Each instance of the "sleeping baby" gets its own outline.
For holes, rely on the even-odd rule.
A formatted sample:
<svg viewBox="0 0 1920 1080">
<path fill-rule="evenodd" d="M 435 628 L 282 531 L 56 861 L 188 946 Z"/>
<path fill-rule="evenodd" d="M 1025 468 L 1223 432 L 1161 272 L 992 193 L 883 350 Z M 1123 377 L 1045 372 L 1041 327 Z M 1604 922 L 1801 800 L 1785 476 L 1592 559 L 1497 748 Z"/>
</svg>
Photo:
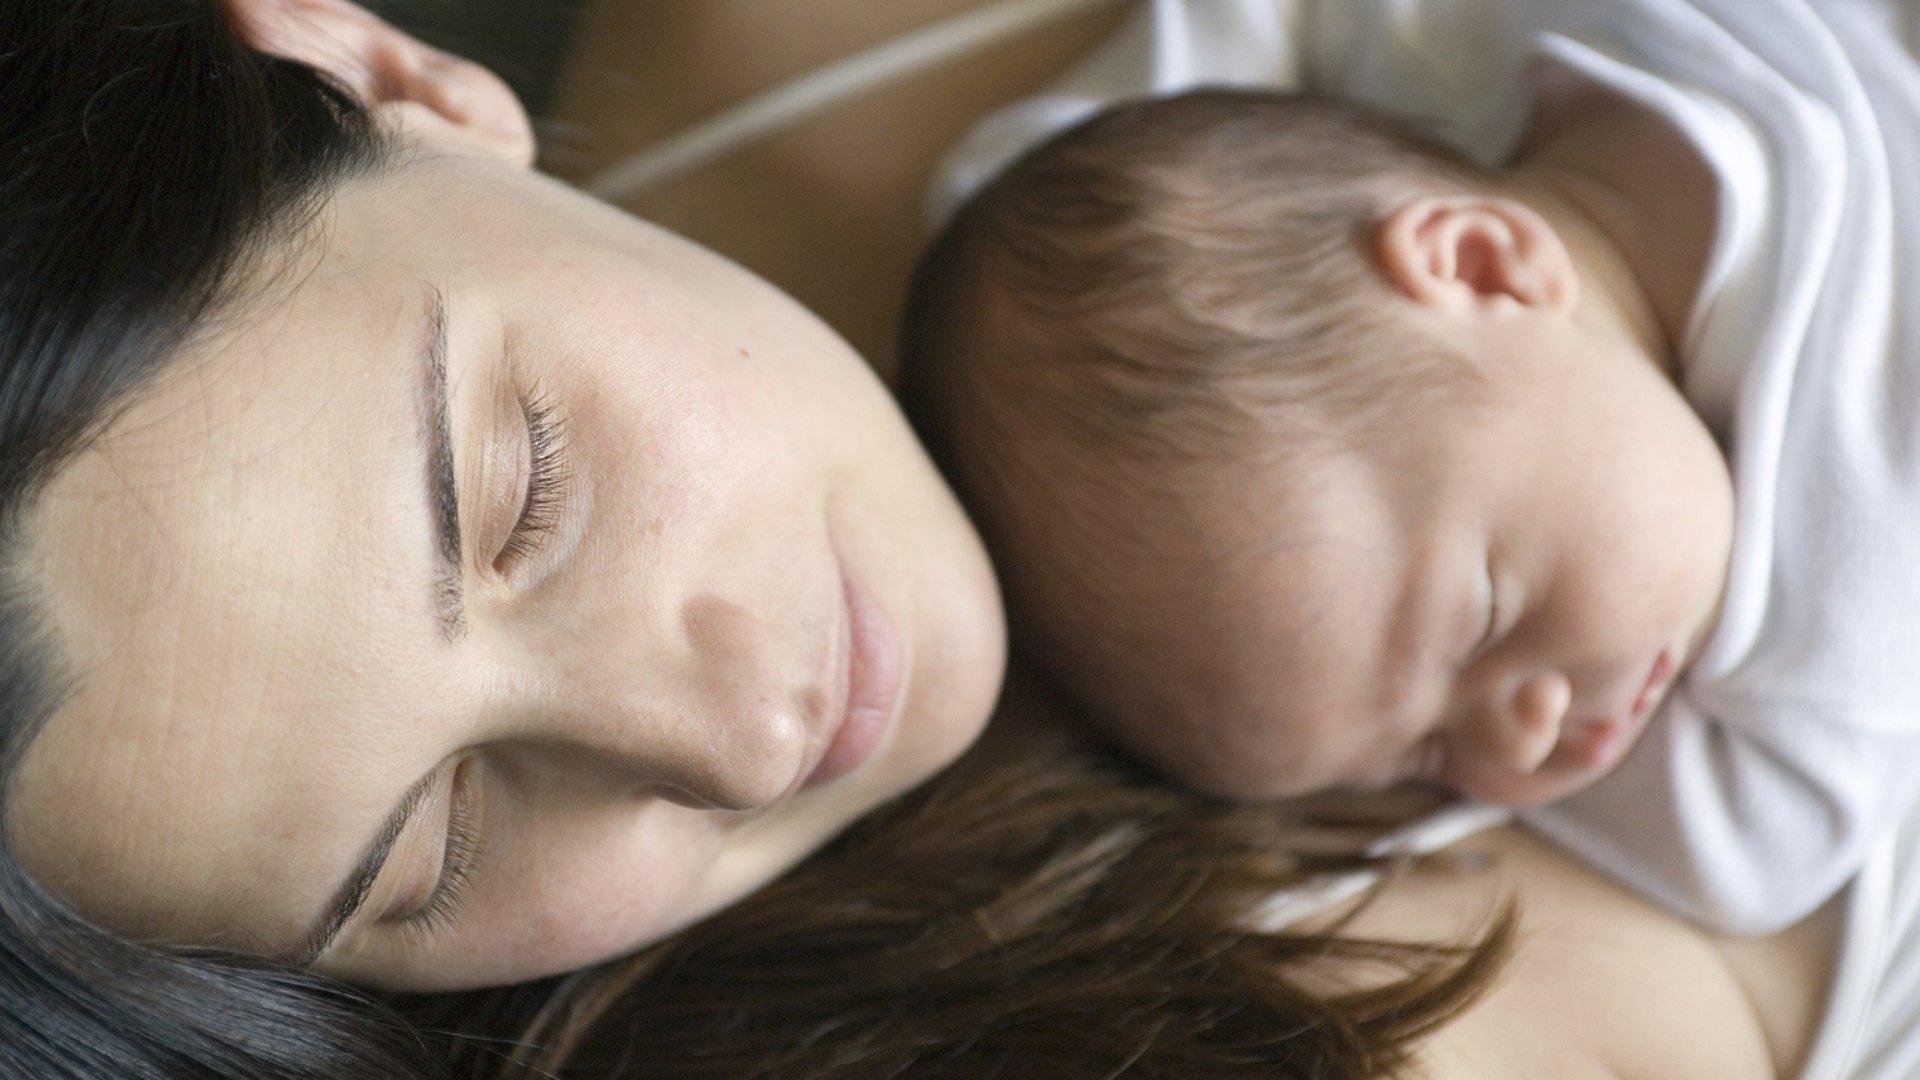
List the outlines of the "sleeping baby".
<svg viewBox="0 0 1920 1080">
<path fill-rule="evenodd" d="M 1876 64 L 1916 71 L 1833 5 L 1620 1 L 1460 3 L 1295 5 L 1283 30 L 1289 65 L 1314 73 L 1303 92 L 1224 88 L 1135 100 L 1071 125 L 997 173 L 956 213 L 921 267 L 907 321 L 903 394 L 993 547 L 1022 645 L 1120 743 L 1177 779 L 1225 797 L 1260 798 L 1425 779 L 1516 808 L 1557 842 L 1672 908 L 1723 931 L 1763 932 L 1797 921 L 1847 879 L 1920 786 L 1920 552 L 1904 550 L 1920 522 L 1920 350 L 1888 316 L 1898 280 L 1888 235 L 1920 252 L 1912 205 L 1891 204 L 1881 120 L 1903 106 L 1901 148 L 1920 149 L 1909 92 Z M 1135 27 L 1125 48 L 1200 50 L 1206 35 L 1189 25 L 1163 42 Z"/>
</svg>

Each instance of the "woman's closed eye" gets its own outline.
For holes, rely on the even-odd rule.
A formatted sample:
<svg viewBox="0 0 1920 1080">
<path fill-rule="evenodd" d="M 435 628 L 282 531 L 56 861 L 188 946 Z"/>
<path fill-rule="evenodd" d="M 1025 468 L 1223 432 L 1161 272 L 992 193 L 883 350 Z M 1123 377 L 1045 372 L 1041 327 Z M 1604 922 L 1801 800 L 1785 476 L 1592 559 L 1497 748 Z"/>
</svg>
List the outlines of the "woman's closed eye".
<svg viewBox="0 0 1920 1080">
<path fill-rule="evenodd" d="M 410 936 L 425 939 L 443 932 L 455 923 L 468 887 L 472 881 L 480 850 L 480 834 L 472 787 L 471 766 L 469 762 L 456 772 L 451 788 L 443 853 L 435 886 L 426 899 L 413 910 L 389 920 Z"/>
<path fill-rule="evenodd" d="M 528 453 L 525 486 L 518 515 L 495 560 L 495 569 L 504 572 L 532 557 L 538 551 L 541 541 L 555 528 L 564 499 L 567 476 L 565 465 L 565 427 L 548 400 L 536 396 L 523 404 Z"/>
</svg>

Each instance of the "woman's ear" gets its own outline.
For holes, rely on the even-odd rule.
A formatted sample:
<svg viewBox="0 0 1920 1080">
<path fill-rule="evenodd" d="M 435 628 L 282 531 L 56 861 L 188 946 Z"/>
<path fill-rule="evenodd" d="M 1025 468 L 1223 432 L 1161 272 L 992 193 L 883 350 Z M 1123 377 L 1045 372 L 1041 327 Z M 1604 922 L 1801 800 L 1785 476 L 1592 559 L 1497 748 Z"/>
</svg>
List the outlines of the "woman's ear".
<svg viewBox="0 0 1920 1080">
<path fill-rule="evenodd" d="M 1513 199 L 1492 196 L 1422 197 L 1408 201 L 1388 216 L 1377 238 L 1377 257 L 1387 277 L 1416 302 L 1444 314 L 1500 314 L 1521 310 L 1568 313 L 1577 301 L 1578 279 L 1570 254 L 1557 232 L 1537 211 Z"/>
<path fill-rule="evenodd" d="M 404 130 L 526 164 L 533 161 L 535 146 L 527 113 L 509 88 L 496 76 L 479 65 L 429 47 L 348 0 L 224 0 L 243 37 L 257 50 L 307 63 L 335 76 L 376 109 L 387 113 Z"/>
</svg>

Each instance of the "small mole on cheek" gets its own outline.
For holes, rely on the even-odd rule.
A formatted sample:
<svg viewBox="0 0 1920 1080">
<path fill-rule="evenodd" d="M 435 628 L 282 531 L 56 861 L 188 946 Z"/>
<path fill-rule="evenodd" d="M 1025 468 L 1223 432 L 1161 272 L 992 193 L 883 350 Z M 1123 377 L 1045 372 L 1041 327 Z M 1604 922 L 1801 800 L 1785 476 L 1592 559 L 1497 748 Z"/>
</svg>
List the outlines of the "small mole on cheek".
<svg viewBox="0 0 1920 1080">
<path fill-rule="evenodd" d="M 749 351 L 746 347 L 740 347 L 739 352 L 741 358 L 747 360 L 751 360 L 751 355 Z"/>
</svg>

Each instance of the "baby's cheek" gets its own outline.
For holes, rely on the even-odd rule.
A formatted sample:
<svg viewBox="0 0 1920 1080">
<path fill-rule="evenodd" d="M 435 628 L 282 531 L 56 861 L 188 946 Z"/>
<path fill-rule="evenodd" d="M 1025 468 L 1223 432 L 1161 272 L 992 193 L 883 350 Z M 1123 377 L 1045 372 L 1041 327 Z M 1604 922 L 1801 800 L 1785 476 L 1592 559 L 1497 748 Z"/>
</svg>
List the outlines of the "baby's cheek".
<svg viewBox="0 0 1920 1080">
<path fill-rule="evenodd" d="M 1337 784 L 1344 778 L 1332 775 L 1314 776 L 1307 748 L 1316 742 L 1306 733 L 1279 721 L 1250 714 L 1221 713 L 1210 716 L 1186 716 L 1178 722 L 1160 725 L 1153 733 L 1153 745 L 1140 752 L 1174 779 L 1205 794 L 1239 800 L 1258 800 L 1290 797 Z"/>
</svg>

